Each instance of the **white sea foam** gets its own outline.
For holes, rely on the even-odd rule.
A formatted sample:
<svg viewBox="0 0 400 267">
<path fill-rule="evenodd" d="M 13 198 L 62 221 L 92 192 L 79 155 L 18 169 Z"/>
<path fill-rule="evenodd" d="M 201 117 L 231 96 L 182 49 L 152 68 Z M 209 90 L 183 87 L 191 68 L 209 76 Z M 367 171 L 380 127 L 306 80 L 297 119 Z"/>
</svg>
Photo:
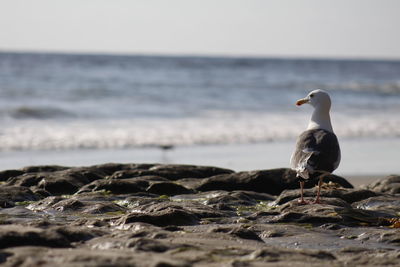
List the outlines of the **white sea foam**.
<svg viewBox="0 0 400 267">
<path fill-rule="evenodd" d="M 21 150 L 59 150 L 87 148 L 91 149 L 114 148 L 125 148 L 167 145 L 181 146 L 190 145 L 219 144 L 253 143 L 294 140 L 299 133 L 305 129 L 309 114 L 302 113 L 278 114 L 249 114 L 221 115 L 217 117 L 184 118 L 176 119 L 138 119 L 128 120 L 66 121 L 62 123 L 51 121 L 29 121 L 13 126 L 4 126 L 1 131 L 0 140 L 0 150 L 4 151 Z M 373 137 L 400 137 L 400 118 L 384 116 L 386 114 L 351 116 L 339 114 L 334 116 L 333 121 L 335 131 L 340 139 L 346 138 Z"/>
</svg>

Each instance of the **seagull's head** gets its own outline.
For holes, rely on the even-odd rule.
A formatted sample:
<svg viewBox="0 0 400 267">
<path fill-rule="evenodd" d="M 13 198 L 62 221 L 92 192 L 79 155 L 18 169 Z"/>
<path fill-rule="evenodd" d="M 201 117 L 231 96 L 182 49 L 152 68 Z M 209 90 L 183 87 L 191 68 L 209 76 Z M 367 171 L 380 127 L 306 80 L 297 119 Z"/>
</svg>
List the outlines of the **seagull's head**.
<svg viewBox="0 0 400 267">
<path fill-rule="evenodd" d="M 324 108 L 329 110 L 331 106 L 331 102 L 329 94 L 326 91 L 319 89 L 312 91 L 304 98 L 300 99 L 296 102 L 297 107 L 298 106 L 305 104 L 309 104 L 315 108 Z"/>
</svg>

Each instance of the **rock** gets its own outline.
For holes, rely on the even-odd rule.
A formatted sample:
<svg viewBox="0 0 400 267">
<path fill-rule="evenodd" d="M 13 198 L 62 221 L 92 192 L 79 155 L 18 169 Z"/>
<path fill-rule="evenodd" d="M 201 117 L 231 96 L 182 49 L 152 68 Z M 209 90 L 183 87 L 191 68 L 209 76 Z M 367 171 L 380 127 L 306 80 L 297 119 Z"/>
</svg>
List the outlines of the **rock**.
<svg viewBox="0 0 400 267">
<path fill-rule="evenodd" d="M 181 262 L 177 261 L 169 261 L 162 260 L 155 262 L 153 266 L 152 264 L 152 267 L 190 267 L 193 265 L 190 263 Z"/>
<path fill-rule="evenodd" d="M 46 172 L 52 172 L 65 170 L 70 168 L 69 167 L 54 165 L 44 165 L 42 166 L 28 166 L 21 169 L 24 173 L 29 173 Z"/>
<path fill-rule="evenodd" d="M 270 194 L 277 195 L 284 190 L 283 176 L 287 174 L 286 170 L 282 169 L 278 169 L 274 170 L 258 171 L 246 172 L 242 172 L 230 174 L 224 174 L 204 179 L 200 185 L 195 189 L 199 191 L 224 190 L 228 191 L 239 190 L 245 190 L 266 193 Z"/>
<path fill-rule="evenodd" d="M 328 223 L 324 224 L 320 226 L 322 229 L 333 230 L 338 230 L 342 228 L 343 227 L 339 224 L 333 223 Z"/>
<path fill-rule="evenodd" d="M 153 227 L 156 229 L 152 229 L 149 227 L 148 226 L 146 230 L 139 230 L 130 235 L 130 238 L 148 238 L 153 240 L 156 239 L 165 239 L 171 236 L 165 231 L 161 230 L 160 231 L 158 227 Z M 164 229 L 167 228 L 172 228 L 177 226 L 171 226 L 169 227 L 164 227 Z M 181 230 L 183 229 L 181 228 L 180 228 Z"/>
<path fill-rule="evenodd" d="M 230 173 L 234 172 L 231 170 L 214 167 L 203 166 L 183 165 L 166 165 L 160 164 L 154 165 L 140 165 L 129 168 L 125 168 L 112 174 L 109 178 L 112 179 L 123 179 L 144 176 L 160 176 L 173 181 L 186 178 L 196 178 L 196 179 L 209 177 L 220 174 Z"/>
<path fill-rule="evenodd" d="M 41 180 L 45 179 L 47 177 L 44 175 L 42 175 L 34 173 L 33 174 L 27 173 L 29 174 L 24 173 L 22 175 L 10 178 L 7 183 L 9 185 L 23 186 L 28 187 L 37 186 Z"/>
<path fill-rule="evenodd" d="M 169 250 L 181 249 L 185 249 L 193 247 L 185 244 L 170 244 L 158 241 L 153 239 L 143 238 L 142 237 L 140 238 L 131 239 L 127 244 L 127 248 L 132 248 L 136 251 L 148 252 L 163 253 Z"/>
<path fill-rule="evenodd" d="M 106 231 L 104 231 L 97 229 L 92 229 L 85 227 L 56 227 L 51 230 L 63 236 L 70 242 L 84 242 L 96 237 L 101 236 L 106 234 Z"/>
<path fill-rule="evenodd" d="M 53 205 L 65 199 L 66 198 L 64 198 L 60 196 L 51 196 L 46 198 L 45 198 L 34 203 L 29 204 L 28 208 L 34 211 L 42 211 L 53 207 Z"/>
<path fill-rule="evenodd" d="M 400 232 L 396 229 L 383 229 L 375 228 L 377 229 L 372 229 L 363 232 L 357 236 L 356 235 L 356 239 L 364 242 L 369 241 L 371 241 L 379 243 L 385 243 L 391 245 L 400 245 Z"/>
<path fill-rule="evenodd" d="M 156 203 L 152 202 L 152 203 L 141 205 L 135 208 L 134 207 L 134 211 L 142 213 L 146 213 L 151 214 L 155 212 L 158 212 L 169 209 L 181 210 L 191 214 L 198 218 L 212 218 L 223 217 L 231 213 L 222 212 L 214 209 L 208 206 L 201 203 L 193 202 L 177 202 L 163 201 Z"/>
<path fill-rule="evenodd" d="M 174 201 L 185 202 L 195 202 L 207 205 L 208 206 L 215 210 L 232 213 L 232 211 L 237 211 L 237 209 L 247 209 L 251 210 L 259 208 L 267 202 L 271 201 L 276 198 L 268 194 L 240 190 L 228 192 L 230 191 L 215 190 L 217 191 L 212 191 L 200 192 L 195 194 L 177 195 L 170 198 Z M 226 217 L 229 214 L 225 214 Z"/>
<path fill-rule="evenodd" d="M 356 202 L 352 204 L 353 207 L 358 209 L 367 210 L 382 211 L 391 214 L 395 217 L 399 215 L 400 213 L 400 198 L 397 196 L 387 195 L 385 196 L 378 196 L 372 197 Z"/>
<path fill-rule="evenodd" d="M 322 204 L 312 204 L 304 205 L 298 203 L 297 199 L 291 201 L 279 206 L 280 214 L 273 217 L 269 216 L 265 221 L 272 222 L 287 222 L 308 223 L 320 225 L 327 223 L 338 223 L 351 226 L 363 224 L 366 225 L 373 225 L 377 226 L 382 225 L 388 225 L 390 224 L 388 220 L 392 216 L 390 214 L 380 211 L 376 211 L 362 210 L 353 208 L 347 203 L 341 199 L 337 198 L 324 198 Z"/>
<path fill-rule="evenodd" d="M 39 199 L 39 197 L 32 192 L 29 188 L 21 186 L 4 186 L 4 185 L 0 187 L 0 207 L 3 208 L 14 207 L 16 202 L 20 202 L 35 201 Z"/>
<path fill-rule="evenodd" d="M 52 172 L 38 172 L 34 174 L 31 174 L 26 177 L 22 177 L 22 181 L 27 185 L 32 186 L 37 185 L 38 188 L 45 190 L 50 193 L 54 195 L 71 194 L 76 192 L 81 187 L 97 179 L 101 179 L 102 177 L 99 173 L 88 172 L 87 170 L 78 168 L 74 169 L 73 168 L 64 170 Z M 19 177 L 15 177 L 10 183 L 18 183 Z"/>
<path fill-rule="evenodd" d="M 33 189 L 42 189 L 54 195 L 71 194 L 76 192 L 81 187 L 95 180 L 104 178 L 106 174 L 98 170 L 88 167 L 71 168 L 56 166 L 37 166 L 33 167 L 22 168 L 26 171 L 22 175 L 10 178 L 7 183 L 10 185 L 18 185 L 31 187 Z"/>
<path fill-rule="evenodd" d="M 379 194 L 372 191 L 364 189 L 349 189 L 341 188 L 337 189 L 336 188 L 332 189 L 322 189 L 321 192 L 322 204 L 328 198 L 336 198 L 341 199 L 345 201 L 350 204 L 358 201 L 372 197 L 376 196 Z M 296 190 L 285 190 L 280 194 L 274 204 L 281 205 L 295 199 L 300 199 L 300 189 Z M 316 189 L 305 189 L 304 192 L 304 197 L 309 201 L 313 201 L 316 196 Z"/>
<path fill-rule="evenodd" d="M 167 253 L 153 253 L 150 251 L 139 251 L 137 252 L 132 249 L 93 249 L 89 248 L 71 249 L 63 249 L 49 250 L 48 248 L 34 247 L 16 247 L 18 248 L 7 249 L 6 253 L 9 255 L 7 259 L 7 266 L 44 266 L 48 267 L 55 266 L 116 266 L 127 267 L 131 266 L 140 267 L 154 266 L 161 267 L 188 267 L 193 265 L 180 259 L 174 259 Z"/>
<path fill-rule="evenodd" d="M 41 221 L 43 222 L 45 220 L 43 214 L 39 214 L 34 211 L 30 210 L 26 208 L 21 204 L 18 203 L 16 206 L 5 209 L 0 210 L 0 225 L 19 225 L 24 224 L 33 226 Z"/>
<path fill-rule="evenodd" d="M 263 193 L 259 193 L 248 191 L 242 191 L 241 190 L 237 191 L 225 192 L 217 196 L 210 198 L 204 202 L 208 205 L 215 204 L 221 204 L 232 206 L 232 207 L 237 206 L 252 206 L 256 205 L 261 201 L 271 201 L 275 199 L 274 197 L 268 194 Z"/>
<path fill-rule="evenodd" d="M 373 191 L 381 193 L 398 194 L 400 193 L 400 176 L 398 175 L 391 175 L 389 176 L 381 179 L 366 186 L 365 187 Z"/>
<path fill-rule="evenodd" d="M 24 174 L 24 171 L 20 170 L 6 170 L 4 171 L 0 171 L 0 181 L 6 181 L 10 178 L 18 176 Z"/>
<path fill-rule="evenodd" d="M 98 180 L 91 183 L 82 187 L 77 193 L 78 194 L 87 193 L 85 192 L 106 191 L 115 194 L 133 193 L 145 191 L 144 187 L 148 186 L 148 182 L 141 181 L 134 179 L 127 179 L 125 180 Z"/>
<path fill-rule="evenodd" d="M 197 224 L 199 220 L 196 216 L 189 212 L 179 209 L 172 208 L 168 208 L 163 210 L 150 213 L 131 213 L 123 217 L 116 222 L 117 225 L 122 225 L 130 223 L 139 222 L 149 223 L 150 224 L 163 227 L 164 226 L 171 226 L 192 225 Z"/>
<path fill-rule="evenodd" d="M 82 213 L 87 214 L 104 214 L 113 213 L 124 214 L 126 211 L 126 209 L 114 203 L 106 202 L 102 202 L 104 203 L 94 203 L 96 204 L 87 203 L 87 204 L 83 210 L 82 208 Z"/>
<path fill-rule="evenodd" d="M 351 190 L 340 190 L 332 191 L 332 193 L 333 197 L 336 193 L 339 193 L 337 197 L 338 197 L 344 200 L 349 203 L 357 202 L 358 201 L 369 198 L 369 197 L 373 197 L 379 195 L 374 192 L 370 190 L 358 189 L 353 190 L 349 189 Z"/>
<path fill-rule="evenodd" d="M 94 214 L 117 213 L 125 213 L 126 209 L 117 204 L 112 202 L 110 199 L 103 195 L 97 195 L 95 194 L 90 196 L 81 195 L 77 195 L 70 197 L 66 198 L 57 196 L 48 197 L 42 200 L 35 203 L 30 204 L 28 208 L 35 211 L 41 211 L 52 212 L 56 211 L 61 212 L 76 212 L 76 216 L 79 216 L 81 214 Z"/>
<path fill-rule="evenodd" d="M 4 263 L 5 261 L 6 263 L 7 258 L 13 255 L 12 253 L 6 252 L 0 252 L 0 264 Z"/>
<path fill-rule="evenodd" d="M 173 232 L 178 231 L 183 231 L 183 228 L 182 227 L 172 226 L 167 226 L 162 228 L 164 229 L 164 230 Z"/>
<path fill-rule="evenodd" d="M 251 240 L 260 241 L 262 242 L 262 240 L 255 232 L 245 228 L 237 227 L 228 232 L 228 233 L 234 236 L 236 236 L 243 239 L 247 239 Z"/>
<path fill-rule="evenodd" d="M 93 181 L 105 178 L 107 174 L 107 172 L 105 172 L 101 169 L 98 169 L 94 167 L 78 167 L 73 169 L 67 174 L 69 175 L 77 177 L 81 179 L 85 179 L 85 184 L 87 184 L 87 182 L 93 182 Z"/>
<path fill-rule="evenodd" d="M 51 177 L 50 179 L 46 178 L 44 178 L 39 182 L 38 187 L 49 192 L 50 193 L 56 195 L 68 194 L 72 194 L 76 192 L 83 184 L 80 180 L 73 178 L 69 177 L 67 178 L 59 177 L 55 178 Z"/>
<path fill-rule="evenodd" d="M 149 251 L 159 253 L 165 252 L 165 251 L 169 250 L 169 246 L 167 246 L 155 240 L 143 238 L 139 238 L 139 239 L 130 241 L 127 246 L 129 247 L 133 247 L 136 251 Z"/>
<path fill-rule="evenodd" d="M 51 207 L 55 208 L 58 211 L 77 211 L 82 209 L 85 205 L 82 201 L 76 199 L 70 198 L 72 199 L 65 199 L 61 201 L 58 202 Z"/>
<path fill-rule="evenodd" d="M 9 252 L 13 256 L 8 256 L 6 264 L 9 266 L 21 266 L 25 267 L 32 266 L 44 266 L 48 267 L 55 266 L 121 266 L 125 267 L 132 266 L 137 266 L 138 257 L 129 256 L 126 251 L 122 252 L 101 250 L 94 251 L 90 249 L 80 248 L 82 249 L 64 249 L 60 248 L 56 250 L 54 249 L 50 250 L 45 247 L 19 247 L 17 248 L 7 249 L 8 254 Z M 143 256 L 139 261 L 147 262 Z"/>
<path fill-rule="evenodd" d="M 397 230 L 400 226 L 398 195 L 390 194 L 391 190 L 354 189 L 342 178 L 331 175 L 332 182 L 322 184 L 322 204 L 298 205 L 299 186 L 293 171 L 286 169 L 278 169 L 235 173 L 229 170 L 207 166 L 111 163 L 85 167 L 39 166 L 0 172 L 0 205 L 0 263 L 5 266 L 190 266 L 298 266 L 364 266 L 398 265 L 400 238 Z M 307 201 L 315 199 L 316 188 L 304 190 Z M 314 187 L 315 181 L 311 181 L 306 187 Z"/>
<path fill-rule="evenodd" d="M 281 209 L 281 214 L 275 216 L 268 220 L 269 223 L 281 223 L 285 222 L 306 223 L 317 224 L 334 223 L 343 222 L 343 218 L 339 215 L 337 211 L 344 208 L 339 207 L 335 205 L 324 204 L 306 205 L 299 205 L 296 199 L 291 202 L 287 203 L 287 205 Z"/>
<path fill-rule="evenodd" d="M 205 166 L 183 165 L 173 165 L 157 165 L 150 168 L 149 170 L 157 173 L 157 175 L 167 178 L 171 180 L 176 180 L 186 178 L 205 178 L 217 175 L 224 174 L 229 174 L 234 172 L 232 170 L 214 167 Z"/>
<path fill-rule="evenodd" d="M 104 190 L 108 191 L 113 194 L 123 194 L 130 193 L 145 192 L 149 186 L 150 182 L 157 181 L 165 181 L 165 178 L 160 177 L 156 176 L 144 176 L 142 177 L 133 178 L 125 179 L 105 179 L 93 181 L 93 182 L 84 186 L 79 190 L 78 194 L 86 192 L 92 192 L 97 191 Z"/>
<path fill-rule="evenodd" d="M 194 193 L 194 191 L 186 188 L 186 187 L 180 185 L 172 182 L 152 182 L 146 190 L 147 192 L 160 195 L 168 195 L 170 196 L 180 194 L 189 194 Z"/>
<path fill-rule="evenodd" d="M 382 226 L 389 226 L 390 222 L 387 220 L 391 218 L 391 215 L 383 212 L 377 211 L 364 210 L 351 208 L 346 208 L 342 209 L 337 209 L 336 211 L 339 216 L 343 218 L 343 223 L 352 226 L 359 225 Z"/>
<path fill-rule="evenodd" d="M 143 222 L 163 227 L 168 226 L 174 226 L 198 224 L 200 219 L 211 218 L 217 218 L 224 217 L 232 213 L 230 212 L 224 212 L 216 210 L 200 203 L 192 202 L 177 202 L 161 201 L 163 202 L 156 203 L 152 202 L 148 204 L 141 205 L 135 208 L 132 213 L 128 214 L 119 220 L 116 224 L 123 224 L 133 222 Z"/>
<path fill-rule="evenodd" d="M 220 227 L 212 228 L 207 231 L 210 233 L 226 233 L 232 236 L 237 237 L 244 239 L 259 241 L 263 241 L 261 239 L 256 232 L 241 226 L 223 226 L 225 227 Z"/>
<path fill-rule="evenodd" d="M 298 259 L 303 258 L 304 261 L 310 262 L 310 258 L 312 258 L 311 262 L 316 261 L 316 262 L 326 260 L 329 262 L 334 260 L 337 258 L 332 254 L 327 252 L 321 251 L 313 251 L 299 250 L 295 252 L 288 250 L 282 249 L 267 248 L 261 249 L 256 251 L 251 254 L 251 259 L 262 258 L 268 262 L 277 262 L 281 259 L 285 259 L 284 261 L 290 262 L 293 258 Z M 285 266 L 292 266 L 290 263 Z M 295 255 L 299 253 L 301 255 Z"/>
<path fill-rule="evenodd" d="M 51 194 L 47 191 L 43 189 L 40 189 L 36 187 L 31 187 L 32 192 L 36 195 L 40 197 L 38 198 L 43 198 L 51 196 Z"/>
<path fill-rule="evenodd" d="M 156 176 L 157 174 L 156 172 L 150 171 L 147 169 L 125 169 L 127 170 L 123 170 L 117 171 L 111 175 L 106 178 L 109 179 L 128 179 L 137 177 L 148 176 Z"/>
<path fill-rule="evenodd" d="M 238 191 L 233 191 L 230 193 L 234 196 L 241 197 L 241 196 L 245 197 L 258 201 L 272 201 L 276 199 L 276 197 L 272 195 L 265 193 L 260 193 L 252 191 L 236 190 Z"/>
<path fill-rule="evenodd" d="M 400 245 L 400 234 L 398 230 L 392 230 L 390 231 L 384 231 L 380 236 L 380 241 L 387 243 L 393 244 Z"/>
<path fill-rule="evenodd" d="M 380 250 L 376 250 L 364 249 L 364 251 L 360 250 L 355 250 L 351 248 L 344 248 L 343 250 L 344 252 L 339 254 L 340 259 L 342 262 L 346 262 L 351 261 L 354 266 L 394 266 L 398 265 L 399 252 L 395 250 L 394 251 Z"/>
<path fill-rule="evenodd" d="M 203 179 L 193 178 L 185 178 L 174 181 L 176 182 L 176 183 L 181 185 L 189 189 L 191 189 L 193 190 L 198 187 L 201 183 Z"/>
<path fill-rule="evenodd" d="M 299 184 L 294 171 L 289 169 L 275 169 L 271 170 L 265 170 L 225 174 L 219 175 L 204 179 L 200 185 L 195 188 L 198 191 L 224 190 L 228 191 L 239 190 L 245 190 L 270 194 L 275 195 L 279 195 L 283 190 L 299 188 Z M 352 188 L 352 185 L 348 183 L 345 179 L 334 175 L 330 175 L 323 181 L 331 181 L 341 185 L 344 187 Z M 305 188 L 315 186 L 311 183 L 307 183 Z"/>
<path fill-rule="evenodd" d="M 146 192 L 140 192 L 138 193 L 132 193 L 122 196 L 117 196 L 115 203 L 128 209 L 133 209 L 149 204 L 153 204 L 163 202 L 167 200 L 168 198 L 169 197 L 164 195 L 160 196 L 155 194 L 151 194 Z"/>
<path fill-rule="evenodd" d="M 257 204 L 257 201 L 244 195 L 241 195 L 237 193 L 235 194 L 229 194 L 227 191 L 226 193 L 209 199 L 205 201 L 205 204 L 208 205 L 221 204 L 221 203 L 228 206 L 252 206 Z"/>
<path fill-rule="evenodd" d="M 67 199 L 60 201 L 52 206 L 55 210 L 60 211 L 80 211 L 84 214 L 102 214 L 112 212 L 125 212 L 125 209 L 115 203 L 105 202 L 80 201 L 76 199 L 72 198 L 71 199 Z"/>
<path fill-rule="evenodd" d="M 147 170 L 152 167 L 156 165 L 157 164 L 129 164 L 109 163 L 105 163 L 107 164 L 96 165 L 92 166 L 93 169 L 97 169 L 107 174 L 108 175 L 113 175 L 119 172 L 121 172 L 133 170 Z M 127 178 L 131 178 L 133 177 L 129 177 Z"/>
<path fill-rule="evenodd" d="M 12 225 L 0 225 L 0 249 L 11 247 L 20 246 L 34 246 L 57 247 L 69 247 L 70 243 L 64 236 L 54 231 L 48 230 L 43 230 L 38 228 L 24 227 Z"/>
</svg>

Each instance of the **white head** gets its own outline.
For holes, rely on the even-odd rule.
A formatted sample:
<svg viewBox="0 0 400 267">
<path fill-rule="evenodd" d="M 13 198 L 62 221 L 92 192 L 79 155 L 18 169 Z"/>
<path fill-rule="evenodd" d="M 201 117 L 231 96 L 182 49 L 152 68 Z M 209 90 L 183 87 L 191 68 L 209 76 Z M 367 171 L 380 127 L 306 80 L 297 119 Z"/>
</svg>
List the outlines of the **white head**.
<svg viewBox="0 0 400 267">
<path fill-rule="evenodd" d="M 331 102 L 329 94 L 325 91 L 320 89 L 318 89 L 311 92 L 304 98 L 297 101 L 296 104 L 298 106 L 308 103 L 316 109 L 322 109 L 327 110 L 329 111 L 331 106 Z"/>
<path fill-rule="evenodd" d="M 307 103 L 314 107 L 314 111 L 313 113 L 307 129 L 324 129 L 333 133 L 333 129 L 331 124 L 329 112 L 331 106 L 331 102 L 329 94 L 322 90 L 318 89 L 311 92 L 304 98 L 297 101 L 295 105 L 299 106 Z"/>
</svg>

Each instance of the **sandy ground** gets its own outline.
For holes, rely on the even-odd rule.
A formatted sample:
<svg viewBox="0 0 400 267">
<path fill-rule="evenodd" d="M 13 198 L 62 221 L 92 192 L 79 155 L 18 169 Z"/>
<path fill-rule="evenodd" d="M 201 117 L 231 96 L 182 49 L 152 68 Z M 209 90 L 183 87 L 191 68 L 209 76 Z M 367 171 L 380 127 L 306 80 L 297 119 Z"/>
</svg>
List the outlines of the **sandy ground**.
<svg viewBox="0 0 400 267">
<path fill-rule="evenodd" d="M 355 187 L 357 188 L 363 185 L 369 184 L 381 178 L 387 176 L 382 174 L 383 175 L 358 175 L 360 176 L 354 175 L 346 176 L 345 178 Z"/>
</svg>

